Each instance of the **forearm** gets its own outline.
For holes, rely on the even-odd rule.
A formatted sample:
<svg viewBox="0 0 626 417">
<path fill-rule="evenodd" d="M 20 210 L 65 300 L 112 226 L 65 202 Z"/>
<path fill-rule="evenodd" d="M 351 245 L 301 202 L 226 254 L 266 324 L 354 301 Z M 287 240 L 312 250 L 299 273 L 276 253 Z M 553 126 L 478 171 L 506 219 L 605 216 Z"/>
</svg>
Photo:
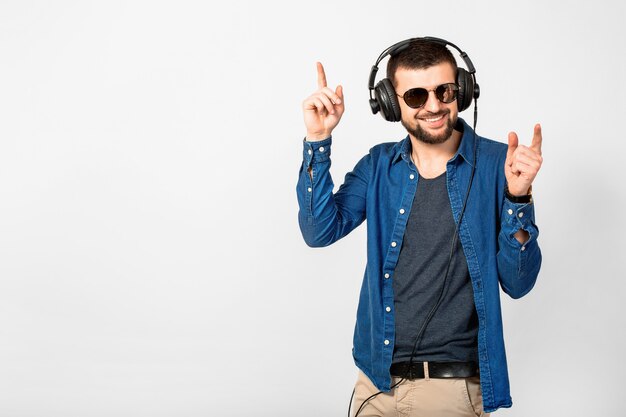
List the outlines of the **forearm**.
<svg viewBox="0 0 626 417">
<path fill-rule="evenodd" d="M 297 192 L 299 207 L 299 223 L 304 240 L 309 246 L 316 247 L 329 245 L 343 237 L 356 227 L 364 220 L 365 212 L 365 201 L 366 185 L 363 180 L 362 170 L 356 167 L 354 171 L 346 175 L 346 179 L 337 193 L 333 193 L 334 185 L 330 172 L 330 156 L 331 138 L 318 142 L 304 142 L 304 155 L 297 187 Z"/>
<path fill-rule="evenodd" d="M 498 237 L 498 246 L 497 261 L 500 280 L 503 290 L 513 298 L 521 297 L 530 291 L 534 285 L 540 268 L 542 258 L 537 238 L 539 232 L 534 222 L 534 208 L 533 203 L 523 204 L 514 204 L 505 199 L 501 216 L 501 228 Z"/>
<path fill-rule="evenodd" d="M 522 229 L 519 229 L 514 235 L 515 239 L 521 244 L 523 244 L 528 240 L 530 236 L 528 232 Z"/>
</svg>

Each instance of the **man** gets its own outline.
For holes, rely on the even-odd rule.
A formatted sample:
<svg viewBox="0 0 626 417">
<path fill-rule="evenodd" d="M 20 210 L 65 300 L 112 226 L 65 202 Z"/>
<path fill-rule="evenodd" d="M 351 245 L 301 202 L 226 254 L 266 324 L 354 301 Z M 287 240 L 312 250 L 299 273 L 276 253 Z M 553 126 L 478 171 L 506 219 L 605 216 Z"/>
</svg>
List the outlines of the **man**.
<svg viewBox="0 0 626 417">
<path fill-rule="evenodd" d="M 329 170 L 332 134 L 345 110 L 343 88 L 329 89 L 322 64 L 317 64 L 318 90 L 302 102 L 307 134 L 304 143 L 304 159 L 297 187 L 300 229 L 307 244 L 315 248 L 333 243 L 367 220 L 367 264 L 358 307 L 352 356 L 360 370 L 352 402 L 357 416 L 479 416 L 512 405 L 503 338 L 499 288 L 515 299 L 527 294 L 535 284 L 541 262 L 530 187 L 542 164 L 540 125 L 536 125 L 530 146 L 519 145 L 516 133 L 510 132 L 507 145 L 478 136 L 457 114 L 479 95 L 470 61 L 462 54 L 471 67 L 470 73 L 458 67 L 447 45 L 457 46 L 437 38 L 416 38 L 390 48 L 386 79 L 377 85 L 372 103 L 374 112 L 382 108 L 386 120 L 400 120 L 409 135 L 399 142 L 376 145 L 358 163 L 335 194 Z M 371 90 L 376 71 L 370 77 Z"/>
</svg>

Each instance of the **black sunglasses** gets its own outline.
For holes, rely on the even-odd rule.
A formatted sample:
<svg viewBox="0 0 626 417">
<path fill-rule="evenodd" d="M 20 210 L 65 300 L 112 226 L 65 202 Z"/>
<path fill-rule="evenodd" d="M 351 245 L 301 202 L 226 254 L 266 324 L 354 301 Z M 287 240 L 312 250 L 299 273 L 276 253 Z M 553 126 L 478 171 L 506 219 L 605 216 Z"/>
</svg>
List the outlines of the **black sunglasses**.
<svg viewBox="0 0 626 417">
<path fill-rule="evenodd" d="M 402 95 L 397 95 L 403 98 L 407 105 L 412 108 L 420 108 L 427 102 L 430 91 L 434 91 L 437 98 L 440 102 L 448 104 L 456 100 L 459 89 L 458 85 L 454 83 L 447 83 L 438 86 L 432 90 L 428 90 L 424 88 L 413 88 L 408 90 Z"/>
</svg>

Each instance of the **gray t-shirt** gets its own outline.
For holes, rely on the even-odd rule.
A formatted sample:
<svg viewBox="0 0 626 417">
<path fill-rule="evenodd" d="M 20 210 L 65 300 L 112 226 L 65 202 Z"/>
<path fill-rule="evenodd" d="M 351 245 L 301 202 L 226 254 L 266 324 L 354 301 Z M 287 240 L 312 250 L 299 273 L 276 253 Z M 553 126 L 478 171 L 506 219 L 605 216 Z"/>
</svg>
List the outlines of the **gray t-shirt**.
<svg viewBox="0 0 626 417">
<path fill-rule="evenodd" d="M 446 172 L 435 179 L 427 179 L 420 176 L 394 275 L 395 313 L 396 338 L 393 359 L 394 363 L 409 360 L 418 333 L 427 315 L 436 303 L 443 284 L 455 227 L 446 185 Z M 427 326 L 414 356 L 414 361 L 477 361 L 477 345 L 478 323 L 467 265 L 460 241 L 457 237 L 443 300 Z"/>
</svg>

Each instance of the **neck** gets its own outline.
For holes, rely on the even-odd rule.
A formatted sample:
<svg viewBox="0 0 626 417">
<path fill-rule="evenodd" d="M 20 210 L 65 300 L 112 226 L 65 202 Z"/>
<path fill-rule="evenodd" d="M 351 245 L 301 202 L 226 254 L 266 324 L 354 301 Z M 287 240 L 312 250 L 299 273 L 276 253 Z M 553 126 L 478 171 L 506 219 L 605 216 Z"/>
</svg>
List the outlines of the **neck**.
<svg viewBox="0 0 626 417">
<path fill-rule="evenodd" d="M 421 176 L 425 178 L 432 178 L 436 177 L 445 171 L 447 162 L 454 156 L 458 149 L 462 137 L 461 132 L 454 130 L 452 134 L 445 142 L 437 144 L 431 144 L 423 142 L 410 135 L 412 147 L 411 157 Z"/>
</svg>

